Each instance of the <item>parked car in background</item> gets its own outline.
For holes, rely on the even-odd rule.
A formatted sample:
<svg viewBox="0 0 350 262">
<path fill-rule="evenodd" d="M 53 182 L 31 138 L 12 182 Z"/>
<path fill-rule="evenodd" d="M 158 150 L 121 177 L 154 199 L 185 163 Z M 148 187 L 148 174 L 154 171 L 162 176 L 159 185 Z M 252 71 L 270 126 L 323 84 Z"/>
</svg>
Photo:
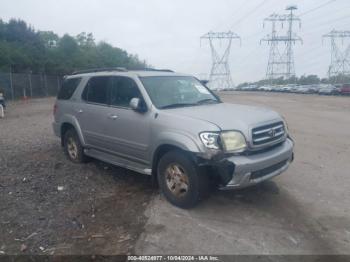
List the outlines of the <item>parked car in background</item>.
<svg viewBox="0 0 350 262">
<path fill-rule="evenodd" d="M 265 86 L 261 86 L 257 89 L 260 91 L 272 91 L 273 87 L 272 86 L 264 85 Z"/>
<path fill-rule="evenodd" d="M 306 86 L 308 87 L 310 93 L 312 93 L 317 94 L 321 86 L 317 84 L 314 84 Z"/>
<path fill-rule="evenodd" d="M 286 86 L 281 85 L 277 85 L 272 87 L 272 91 L 277 92 L 286 92 L 285 87 Z"/>
<path fill-rule="evenodd" d="M 339 90 L 339 94 L 342 95 L 350 95 L 350 84 L 344 84 Z"/>
<path fill-rule="evenodd" d="M 296 84 L 291 84 L 287 85 L 289 89 L 290 92 L 297 92 L 298 88 L 298 85 Z"/>
<path fill-rule="evenodd" d="M 339 91 L 338 90 L 335 86 L 329 84 L 327 85 L 321 85 L 320 89 L 318 90 L 318 94 L 323 95 L 334 95 L 338 94 Z"/>
<path fill-rule="evenodd" d="M 291 92 L 291 87 L 290 87 L 286 85 L 282 85 L 284 86 L 280 86 L 279 89 L 281 92 Z"/>
<path fill-rule="evenodd" d="M 241 87 L 241 90 L 244 91 L 254 91 L 258 88 L 257 87 L 256 85 L 248 85 Z"/>
<path fill-rule="evenodd" d="M 297 86 L 294 91 L 295 93 L 306 94 L 311 94 L 312 92 L 312 90 L 307 86 Z"/>
</svg>

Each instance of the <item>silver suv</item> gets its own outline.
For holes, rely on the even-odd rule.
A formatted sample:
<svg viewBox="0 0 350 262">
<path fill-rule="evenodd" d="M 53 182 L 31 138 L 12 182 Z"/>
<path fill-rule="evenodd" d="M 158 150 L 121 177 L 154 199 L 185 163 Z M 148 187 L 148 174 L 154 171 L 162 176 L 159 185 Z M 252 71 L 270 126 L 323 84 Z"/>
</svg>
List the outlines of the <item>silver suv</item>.
<svg viewBox="0 0 350 262">
<path fill-rule="evenodd" d="M 89 157 L 94 158 L 151 176 L 157 182 L 166 198 L 174 205 L 184 208 L 192 207 L 208 193 L 211 185 L 215 185 L 222 189 L 232 189 L 251 186 L 278 175 L 287 169 L 293 158 L 293 143 L 287 132 L 287 126 L 283 118 L 277 113 L 268 109 L 242 105 L 223 103 L 220 98 L 193 76 L 173 72 L 169 70 L 154 70 L 130 71 L 121 68 L 79 71 L 66 77 L 57 97 L 54 109 L 54 118 L 53 127 L 55 134 L 61 138 L 61 143 L 68 158 L 75 163 L 84 162 Z"/>
</svg>

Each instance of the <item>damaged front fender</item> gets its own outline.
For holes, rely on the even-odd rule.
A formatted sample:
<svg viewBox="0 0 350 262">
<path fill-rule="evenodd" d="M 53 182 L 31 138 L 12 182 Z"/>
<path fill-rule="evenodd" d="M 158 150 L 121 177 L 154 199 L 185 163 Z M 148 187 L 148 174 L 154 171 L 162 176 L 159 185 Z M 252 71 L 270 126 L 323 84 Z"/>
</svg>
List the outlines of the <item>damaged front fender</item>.
<svg viewBox="0 0 350 262">
<path fill-rule="evenodd" d="M 235 166 L 233 162 L 227 160 L 227 156 L 220 152 L 218 152 L 218 153 L 209 157 L 208 155 L 198 154 L 197 157 L 196 161 L 199 166 L 208 166 L 212 168 L 216 171 L 216 175 L 220 178 L 220 184 L 225 185 L 229 183 L 232 180 L 235 168 Z"/>
</svg>

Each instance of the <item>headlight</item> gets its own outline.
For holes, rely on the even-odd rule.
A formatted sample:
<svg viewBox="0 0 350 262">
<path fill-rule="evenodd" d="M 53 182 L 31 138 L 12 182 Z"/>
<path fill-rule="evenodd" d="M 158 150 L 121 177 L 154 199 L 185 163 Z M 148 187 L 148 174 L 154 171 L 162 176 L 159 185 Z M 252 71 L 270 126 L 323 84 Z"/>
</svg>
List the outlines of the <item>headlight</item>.
<svg viewBox="0 0 350 262">
<path fill-rule="evenodd" d="M 235 131 L 227 131 L 221 133 L 221 139 L 224 151 L 243 151 L 247 146 L 244 136 L 239 132 Z"/>
<path fill-rule="evenodd" d="M 201 140 L 206 147 L 210 149 L 214 149 L 218 150 L 221 149 L 227 152 L 242 151 L 247 147 L 246 142 L 244 137 L 240 132 L 234 131 L 225 131 L 220 133 L 208 132 L 204 132 L 200 134 L 200 136 Z"/>
<path fill-rule="evenodd" d="M 201 140 L 206 147 L 212 149 L 220 149 L 220 146 L 218 142 L 219 136 L 219 134 L 218 133 L 208 132 L 204 132 L 200 134 L 200 136 Z"/>
<path fill-rule="evenodd" d="M 282 116 L 284 126 L 285 134 L 286 135 L 288 135 L 289 131 L 288 125 L 286 120 L 285 117 Z"/>
</svg>

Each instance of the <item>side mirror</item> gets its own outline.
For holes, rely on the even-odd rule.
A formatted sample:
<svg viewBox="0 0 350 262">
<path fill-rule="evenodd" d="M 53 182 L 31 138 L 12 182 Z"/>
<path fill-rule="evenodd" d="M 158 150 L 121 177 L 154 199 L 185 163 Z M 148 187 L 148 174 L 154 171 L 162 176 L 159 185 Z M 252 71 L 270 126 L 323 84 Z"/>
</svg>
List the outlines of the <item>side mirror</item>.
<svg viewBox="0 0 350 262">
<path fill-rule="evenodd" d="M 139 98 L 135 98 L 137 97 L 131 99 L 129 104 L 131 109 L 132 109 L 137 112 L 146 112 L 146 106 L 145 106 L 143 101 Z"/>
</svg>

